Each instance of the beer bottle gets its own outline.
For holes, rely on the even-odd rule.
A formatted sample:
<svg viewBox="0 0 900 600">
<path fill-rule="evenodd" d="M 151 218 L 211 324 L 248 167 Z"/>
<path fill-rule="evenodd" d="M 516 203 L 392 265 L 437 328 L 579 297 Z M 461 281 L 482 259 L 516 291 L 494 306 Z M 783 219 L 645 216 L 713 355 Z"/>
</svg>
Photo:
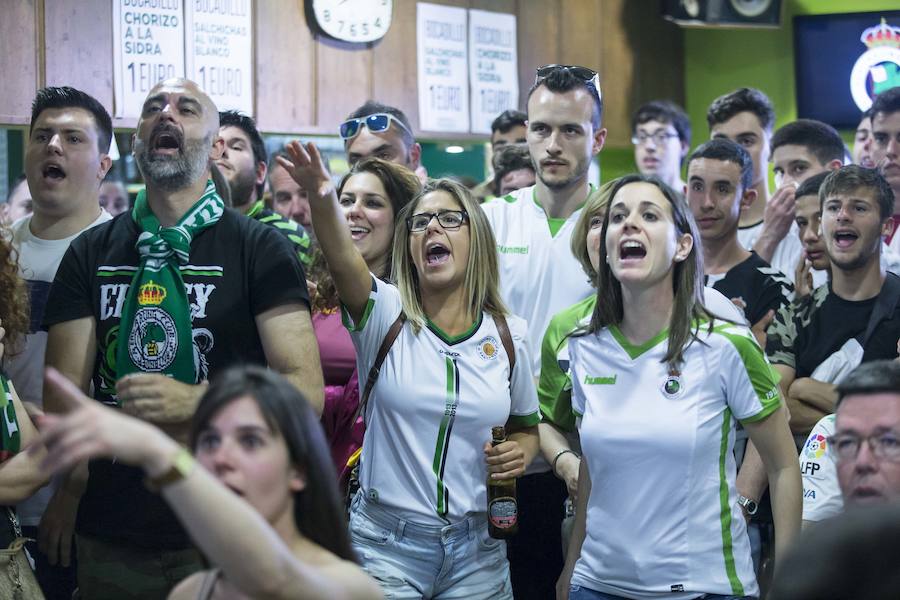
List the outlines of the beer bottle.
<svg viewBox="0 0 900 600">
<path fill-rule="evenodd" d="M 489 532 L 490 536 L 497 539 L 504 539 L 509 538 L 516 534 L 518 529 L 518 507 L 516 495 L 516 479 L 502 480 L 495 480 L 491 478 L 489 473 L 487 481 L 487 493 Z M 504 426 L 492 427 L 492 445 L 495 446 L 507 440 Z"/>
</svg>

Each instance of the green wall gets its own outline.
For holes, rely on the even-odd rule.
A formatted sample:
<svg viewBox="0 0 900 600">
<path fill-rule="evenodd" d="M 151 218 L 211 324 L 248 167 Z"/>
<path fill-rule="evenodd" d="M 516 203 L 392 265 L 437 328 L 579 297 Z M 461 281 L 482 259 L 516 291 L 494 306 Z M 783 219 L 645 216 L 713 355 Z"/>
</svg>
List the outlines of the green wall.
<svg viewBox="0 0 900 600">
<path fill-rule="evenodd" d="M 706 110 L 713 99 L 736 88 L 746 86 L 759 88 L 769 96 L 775 107 L 777 118 L 776 127 L 796 119 L 795 82 L 793 63 L 793 33 L 792 16 L 800 15 L 896 10 L 900 5 L 897 0 L 784 0 L 782 26 L 778 29 L 687 29 L 685 37 L 685 72 L 686 108 L 692 122 L 695 144 L 705 138 L 708 130 L 705 118 Z M 844 136 L 849 142 L 853 138 Z"/>
</svg>

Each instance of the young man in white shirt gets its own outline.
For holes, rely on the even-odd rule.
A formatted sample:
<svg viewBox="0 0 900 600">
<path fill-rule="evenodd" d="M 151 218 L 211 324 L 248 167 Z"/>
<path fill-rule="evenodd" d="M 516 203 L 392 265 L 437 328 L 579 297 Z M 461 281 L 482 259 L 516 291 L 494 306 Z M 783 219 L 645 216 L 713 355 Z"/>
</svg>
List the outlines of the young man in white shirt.
<svg viewBox="0 0 900 600">
<path fill-rule="evenodd" d="M 510 310 L 528 321 L 528 345 L 533 358 L 532 371 L 537 376 L 540 370 L 540 344 L 548 323 L 554 314 L 595 292 L 570 249 L 570 239 L 581 209 L 592 189 L 588 181 L 588 166 L 603 147 L 607 131 L 601 125 L 602 103 L 598 76 L 592 69 L 576 66 L 549 65 L 539 68 L 527 102 L 528 125 L 526 139 L 537 176 L 535 185 L 486 203 L 483 207 L 494 232 L 498 248 L 501 278 L 501 292 Z M 517 599 L 553 597 L 555 582 L 562 568 L 560 525 L 567 491 L 565 485 L 553 475 L 547 462 L 538 457 L 527 475 L 519 479 L 519 532 L 508 544 L 513 590 Z"/>
<path fill-rule="evenodd" d="M 23 401 L 43 406 L 43 374 L 47 335 L 40 327 L 50 287 L 60 263 L 72 240 L 85 230 L 109 220 L 111 216 L 98 203 L 99 188 L 112 163 L 108 153 L 112 136 L 111 118 L 103 106 L 88 94 L 70 87 L 48 87 L 38 91 L 34 102 L 25 159 L 27 186 L 32 192 L 33 213 L 18 220 L 12 225 L 12 241 L 19 254 L 19 272 L 28 284 L 31 313 L 31 323 L 22 352 L 5 358 L 4 365 Z M 70 568 L 69 552 L 64 550 L 61 556 L 54 552 L 36 552 L 37 575 L 47 597 L 70 597 L 74 587 L 74 568 Z M 26 535 L 38 539 L 37 528 L 52 493 L 52 487 L 48 485 L 19 507 L 19 516 Z"/>
</svg>

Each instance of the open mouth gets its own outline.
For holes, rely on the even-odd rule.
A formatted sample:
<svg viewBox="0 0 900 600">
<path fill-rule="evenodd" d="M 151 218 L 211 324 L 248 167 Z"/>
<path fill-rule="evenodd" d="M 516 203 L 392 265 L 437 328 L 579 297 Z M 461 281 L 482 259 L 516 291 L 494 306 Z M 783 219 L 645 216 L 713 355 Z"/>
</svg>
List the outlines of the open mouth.
<svg viewBox="0 0 900 600">
<path fill-rule="evenodd" d="M 429 246 L 426 250 L 426 262 L 428 266 L 433 266 L 445 263 L 449 260 L 451 254 L 448 248 L 440 244 L 436 244 Z"/>
<path fill-rule="evenodd" d="M 48 164 L 43 167 L 42 174 L 45 179 L 57 181 L 64 179 L 66 176 L 66 174 L 62 168 L 55 164 Z"/>
<path fill-rule="evenodd" d="M 350 227 L 351 238 L 355 241 L 359 240 L 366 236 L 370 231 L 369 229 L 362 227 L 354 226 Z"/>
<path fill-rule="evenodd" d="M 151 149 L 155 151 L 162 150 L 160 151 L 171 152 L 181 150 L 181 141 L 180 137 L 176 132 L 164 130 L 156 134 L 153 138 L 151 146 Z"/>
<path fill-rule="evenodd" d="M 858 239 L 858 235 L 854 232 L 845 230 L 843 231 L 837 231 L 833 236 L 836 247 L 843 249 L 849 248 Z"/>
<path fill-rule="evenodd" d="M 639 242 L 635 240 L 627 240 L 621 243 L 619 251 L 620 259 L 624 261 L 631 260 L 638 260 L 643 259 L 646 255 L 646 248 Z"/>
</svg>

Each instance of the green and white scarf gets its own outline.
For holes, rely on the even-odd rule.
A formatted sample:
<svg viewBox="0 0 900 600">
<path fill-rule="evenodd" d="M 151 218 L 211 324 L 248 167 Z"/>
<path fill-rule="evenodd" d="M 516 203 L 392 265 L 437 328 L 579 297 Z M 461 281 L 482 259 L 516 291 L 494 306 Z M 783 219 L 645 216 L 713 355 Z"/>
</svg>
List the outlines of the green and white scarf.
<svg viewBox="0 0 900 600">
<path fill-rule="evenodd" d="M 11 391 L 7 378 L 2 374 L 0 374 L 0 410 L 2 410 L 2 439 L 0 439 L 0 464 L 13 455 L 19 452 L 21 443 L 20 434 L 16 413 Z"/>
<path fill-rule="evenodd" d="M 138 194 L 132 214 L 134 220 L 142 231 L 137 240 L 136 248 L 141 257 L 141 263 L 131 282 L 123 307 L 119 332 L 116 362 L 116 375 L 119 379 L 132 372 L 151 372 L 165 374 L 185 383 L 197 383 L 197 373 L 193 347 L 190 308 L 180 267 L 188 264 L 191 240 L 202 230 L 215 224 L 224 213 L 224 203 L 215 190 L 214 183 L 210 179 L 202 196 L 173 227 L 162 227 L 150 208 L 144 190 Z"/>
</svg>

